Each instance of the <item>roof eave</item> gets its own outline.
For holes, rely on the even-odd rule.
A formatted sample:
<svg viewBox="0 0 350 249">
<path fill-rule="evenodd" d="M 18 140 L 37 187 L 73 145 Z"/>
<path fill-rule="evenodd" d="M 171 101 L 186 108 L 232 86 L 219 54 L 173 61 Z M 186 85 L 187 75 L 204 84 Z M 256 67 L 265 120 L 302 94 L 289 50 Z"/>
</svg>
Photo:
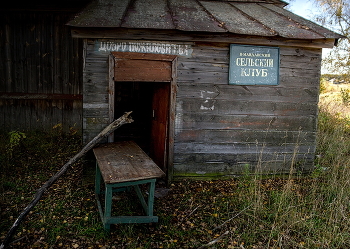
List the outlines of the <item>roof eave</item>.
<svg viewBox="0 0 350 249">
<path fill-rule="evenodd" d="M 249 44 L 254 45 L 284 46 L 312 48 L 333 48 L 338 41 L 338 38 L 314 39 L 302 39 L 286 38 L 279 36 L 258 36 L 227 33 L 193 32 L 173 30 L 139 29 L 113 28 L 71 27 L 71 33 L 73 38 L 102 39 L 136 40 L 172 41 L 177 42 L 201 42 L 224 43 Z"/>
</svg>

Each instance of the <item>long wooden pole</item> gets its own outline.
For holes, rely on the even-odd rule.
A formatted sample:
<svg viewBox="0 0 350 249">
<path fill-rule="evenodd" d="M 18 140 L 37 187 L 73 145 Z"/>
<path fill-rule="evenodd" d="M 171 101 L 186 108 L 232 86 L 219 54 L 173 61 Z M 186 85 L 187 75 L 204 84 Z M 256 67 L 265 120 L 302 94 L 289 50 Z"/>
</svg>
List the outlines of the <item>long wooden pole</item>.
<svg viewBox="0 0 350 249">
<path fill-rule="evenodd" d="M 100 141 L 122 125 L 133 122 L 132 118 L 128 116 L 132 113 L 131 112 L 127 112 L 119 118 L 110 124 L 94 138 L 77 154 L 72 158 L 54 175 L 40 188 L 37 191 L 33 199 L 30 203 L 22 212 L 16 220 L 10 229 L 0 247 L 0 249 L 3 249 L 7 247 L 13 235 L 20 224 L 25 217 L 29 212 L 37 203 L 40 199 L 45 191 L 60 177 L 66 172 L 69 167 L 83 156 L 96 145 Z"/>
</svg>

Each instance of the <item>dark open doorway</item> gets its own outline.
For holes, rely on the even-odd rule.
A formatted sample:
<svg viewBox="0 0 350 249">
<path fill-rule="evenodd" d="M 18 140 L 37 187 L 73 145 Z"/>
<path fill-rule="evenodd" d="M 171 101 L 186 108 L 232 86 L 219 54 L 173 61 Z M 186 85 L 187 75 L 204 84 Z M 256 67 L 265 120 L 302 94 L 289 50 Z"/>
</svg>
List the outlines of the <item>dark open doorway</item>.
<svg viewBox="0 0 350 249">
<path fill-rule="evenodd" d="M 111 142 L 118 140 L 134 140 L 153 160 L 167 175 L 168 180 L 172 180 L 175 120 L 176 86 L 177 56 L 172 55 L 152 54 L 121 52 L 112 52 L 109 58 L 109 119 L 112 121 L 119 117 L 127 111 L 134 111 L 131 115 L 135 122 L 119 129 L 108 137 L 108 141 Z"/>
<path fill-rule="evenodd" d="M 115 104 L 114 108 L 115 112 L 115 118 L 117 118 L 128 111 L 132 111 L 132 117 L 134 122 L 119 129 L 114 133 L 114 141 L 129 140 L 134 140 L 153 160 L 164 172 L 166 170 L 168 150 L 169 110 L 170 83 L 164 82 L 115 82 Z"/>
</svg>

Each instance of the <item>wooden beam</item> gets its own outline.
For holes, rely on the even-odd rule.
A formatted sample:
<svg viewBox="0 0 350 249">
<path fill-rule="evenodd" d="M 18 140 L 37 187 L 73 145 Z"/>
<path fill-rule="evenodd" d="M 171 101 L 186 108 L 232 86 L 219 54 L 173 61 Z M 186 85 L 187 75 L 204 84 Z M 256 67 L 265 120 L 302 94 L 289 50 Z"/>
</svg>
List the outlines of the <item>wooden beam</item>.
<svg viewBox="0 0 350 249">
<path fill-rule="evenodd" d="M 17 93 L 11 92 L 7 93 L 3 92 L 1 93 L 0 94 L 0 99 L 10 99 L 8 100 L 15 99 L 19 99 L 38 100 L 48 99 L 53 100 L 82 100 L 84 95 L 80 94 L 56 94 L 36 93 Z"/>
<path fill-rule="evenodd" d="M 209 33 L 191 32 L 167 31 L 132 29 L 116 29 L 112 28 L 108 29 L 88 28 L 72 28 L 72 37 L 77 38 L 113 39 L 138 40 L 153 40 L 162 41 L 201 42 L 211 42 L 230 43 L 241 44 L 258 45 L 281 46 L 287 46 L 309 48 L 333 48 L 336 44 L 336 39 L 319 39 L 313 40 L 307 39 L 303 40 L 299 39 L 288 39 L 279 37 L 248 36 L 225 33 Z"/>
</svg>

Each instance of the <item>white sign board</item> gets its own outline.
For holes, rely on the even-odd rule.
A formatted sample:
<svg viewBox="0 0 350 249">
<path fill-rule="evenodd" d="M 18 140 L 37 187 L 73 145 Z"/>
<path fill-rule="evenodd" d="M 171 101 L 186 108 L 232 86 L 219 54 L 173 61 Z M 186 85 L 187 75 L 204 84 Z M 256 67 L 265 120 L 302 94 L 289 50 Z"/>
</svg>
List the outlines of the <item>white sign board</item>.
<svg viewBox="0 0 350 249">
<path fill-rule="evenodd" d="M 163 42 L 139 41 L 97 41 L 96 46 L 96 50 L 102 52 L 132 52 L 143 53 L 162 54 L 177 55 L 181 56 L 190 57 L 192 53 L 192 48 L 190 44 L 179 44 Z"/>
</svg>

